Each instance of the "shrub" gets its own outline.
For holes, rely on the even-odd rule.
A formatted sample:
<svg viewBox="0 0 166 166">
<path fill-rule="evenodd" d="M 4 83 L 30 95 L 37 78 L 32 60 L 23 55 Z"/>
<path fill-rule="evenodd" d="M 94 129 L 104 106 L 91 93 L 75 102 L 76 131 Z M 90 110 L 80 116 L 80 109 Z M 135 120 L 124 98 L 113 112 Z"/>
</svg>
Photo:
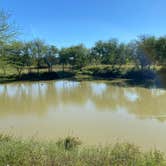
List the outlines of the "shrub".
<svg viewBox="0 0 166 166">
<path fill-rule="evenodd" d="M 81 142 L 78 137 L 71 137 L 69 136 L 64 139 L 60 139 L 57 143 L 58 146 L 65 149 L 66 150 L 71 150 L 78 147 L 80 144 L 81 146 Z"/>
</svg>

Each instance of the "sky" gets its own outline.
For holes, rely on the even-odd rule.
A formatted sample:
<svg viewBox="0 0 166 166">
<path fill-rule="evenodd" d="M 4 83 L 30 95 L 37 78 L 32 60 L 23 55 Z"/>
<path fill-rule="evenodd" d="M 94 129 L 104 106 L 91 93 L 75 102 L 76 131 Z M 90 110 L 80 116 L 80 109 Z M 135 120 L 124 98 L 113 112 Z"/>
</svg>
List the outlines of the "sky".
<svg viewBox="0 0 166 166">
<path fill-rule="evenodd" d="M 20 38 L 25 41 L 34 39 L 35 38 L 39 38 L 50 44 L 54 44 L 58 47 L 64 47 L 82 43 L 86 45 L 87 47 L 91 47 L 96 41 L 101 40 L 108 40 L 112 38 L 116 38 L 123 42 L 127 42 L 134 39 L 138 36 L 145 34 L 159 36 L 166 35 L 166 0 L 0 0 L 0 8 L 9 12 L 12 14 L 12 20 L 14 20 L 19 27 L 21 34 Z"/>
</svg>

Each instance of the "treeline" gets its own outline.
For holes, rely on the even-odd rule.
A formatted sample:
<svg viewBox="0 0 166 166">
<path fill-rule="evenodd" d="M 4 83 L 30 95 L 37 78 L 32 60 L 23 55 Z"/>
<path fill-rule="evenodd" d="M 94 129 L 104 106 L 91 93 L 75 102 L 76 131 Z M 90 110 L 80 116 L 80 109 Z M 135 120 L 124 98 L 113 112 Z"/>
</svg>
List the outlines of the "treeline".
<svg viewBox="0 0 166 166">
<path fill-rule="evenodd" d="M 166 62 L 166 36 L 161 37 L 149 36 L 142 36 L 135 40 L 128 43 L 124 43 L 120 42 L 116 39 L 112 39 L 107 41 L 100 41 L 96 42 L 94 46 L 90 48 L 86 48 L 83 44 L 78 45 L 59 49 L 55 46 L 46 44 L 43 40 L 37 39 L 31 41 L 25 42 L 15 40 L 16 35 L 16 31 L 13 27 L 8 21 L 9 15 L 4 12 L 0 12 L 0 67 L 4 74 L 5 75 L 8 69 L 11 68 L 15 69 L 19 76 L 26 69 L 30 73 L 35 68 L 39 74 L 41 68 L 47 68 L 50 73 L 55 65 L 62 65 L 62 69 L 64 72 L 66 64 L 73 70 L 81 70 L 83 67 L 91 65 L 110 65 L 113 69 L 117 68 L 121 68 L 121 66 L 131 64 L 136 68 L 140 70 L 150 69 L 158 65 L 164 66 Z"/>
<path fill-rule="evenodd" d="M 45 44 L 42 40 L 37 39 L 32 41 L 27 42 L 17 41 L 13 41 L 9 43 L 5 43 L 1 44 L 0 51 L 0 68 L 4 71 L 4 75 L 9 66 L 13 68 L 18 72 L 19 76 L 23 70 L 27 69 L 30 73 L 32 68 L 37 69 L 38 73 L 41 68 L 47 68 L 50 73 L 55 65 L 62 65 L 62 69 L 64 70 L 65 65 L 70 65 L 72 69 L 80 70 L 83 67 L 90 65 L 100 65 L 98 64 L 110 65 L 114 68 L 119 68 L 123 65 L 130 64 L 134 64 L 136 68 L 141 69 L 141 70 L 159 65 L 165 65 L 166 59 L 166 37 L 162 37 L 158 38 L 151 36 L 141 36 L 138 40 L 128 43 L 129 44 L 119 42 L 115 39 L 107 41 L 98 41 L 92 48 L 88 49 L 82 44 L 65 48 L 58 49 L 55 45 L 49 45 Z"/>
</svg>

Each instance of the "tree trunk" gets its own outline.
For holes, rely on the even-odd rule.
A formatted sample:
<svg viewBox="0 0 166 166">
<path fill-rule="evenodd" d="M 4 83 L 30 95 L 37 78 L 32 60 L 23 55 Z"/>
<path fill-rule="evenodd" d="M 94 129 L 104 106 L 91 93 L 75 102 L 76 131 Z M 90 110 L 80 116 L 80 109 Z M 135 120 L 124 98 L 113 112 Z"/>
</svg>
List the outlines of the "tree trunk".
<svg viewBox="0 0 166 166">
<path fill-rule="evenodd" d="M 65 66 L 63 62 L 62 69 L 64 74 L 65 69 L 64 68 L 64 66 Z"/>
<path fill-rule="evenodd" d="M 37 68 L 37 73 L 39 76 L 39 65 Z"/>
<path fill-rule="evenodd" d="M 6 75 L 6 70 L 7 69 L 3 68 L 3 73 L 5 77 Z"/>
<path fill-rule="evenodd" d="M 17 68 L 17 73 L 18 71 L 19 80 L 21 77 L 21 69 L 19 68 Z"/>
<path fill-rule="evenodd" d="M 29 66 L 28 71 L 29 75 L 31 72 L 31 68 Z"/>
</svg>

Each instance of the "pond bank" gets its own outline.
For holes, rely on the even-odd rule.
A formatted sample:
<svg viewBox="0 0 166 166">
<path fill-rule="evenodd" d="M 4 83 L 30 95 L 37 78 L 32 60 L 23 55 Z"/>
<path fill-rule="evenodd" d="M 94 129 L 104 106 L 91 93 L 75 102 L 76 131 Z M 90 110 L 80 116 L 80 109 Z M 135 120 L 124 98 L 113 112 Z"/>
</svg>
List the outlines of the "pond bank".
<svg viewBox="0 0 166 166">
<path fill-rule="evenodd" d="M 119 165 L 132 166 L 130 165 L 139 166 L 149 166 L 147 165 L 156 166 L 162 166 L 166 165 L 166 158 L 164 154 L 156 150 L 151 151 L 147 152 L 140 151 L 140 148 L 134 145 L 125 143 L 121 144 L 109 145 L 105 147 L 99 146 L 101 147 L 84 147 L 80 146 L 81 142 L 78 138 L 70 137 L 65 138 L 55 142 L 51 141 L 51 142 L 47 141 L 43 142 L 37 141 L 33 139 L 27 140 L 19 139 L 12 137 L 4 135 L 0 135 L 0 165 L 13 165 L 22 166 L 22 165 L 26 166 L 33 165 L 38 166 L 42 165 L 53 166 L 57 165 L 62 166 L 87 166 L 94 165 L 99 166 L 103 165 L 105 166 L 110 165 L 115 166 Z"/>
<path fill-rule="evenodd" d="M 155 71 L 147 70 L 142 71 L 138 70 L 132 70 L 124 71 L 108 69 L 92 68 L 85 68 L 87 69 L 83 69 L 80 71 L 73 71 L 71 70 L 63 72 L 63 71 L 44 72 L 36 73 L 37 72 L 31 73 L 25 73 L 19 76 L 15 74 L 7 75 L 6 76 L 2 75 L 0 77 L 0 83 L 6 83 L 22 81 L 42 81 L 57 80 L 62 79 L 78 81 L 87 81 L 102 80 L 106 80 L 110 81 L 114 84 L 122 86 L 126 84 L 130 85 L 134 85 L 145 86 L 145 87 L 150 84 L 154 84 L 154 83 L 158 86 L 160 86 L 160 81 L 158 75 Z"/>
</svg>

